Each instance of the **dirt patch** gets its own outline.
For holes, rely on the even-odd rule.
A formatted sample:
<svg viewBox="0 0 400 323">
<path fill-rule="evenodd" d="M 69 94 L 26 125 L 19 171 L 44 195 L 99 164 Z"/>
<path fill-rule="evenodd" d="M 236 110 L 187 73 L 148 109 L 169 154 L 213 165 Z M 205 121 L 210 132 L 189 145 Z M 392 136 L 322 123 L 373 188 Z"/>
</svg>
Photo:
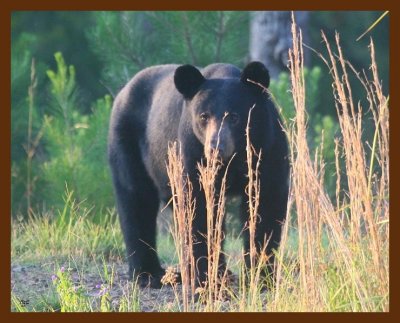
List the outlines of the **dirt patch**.
<svg viewBox="0 0 400 323">
<path fill-rule="evenodd" d="M 80 286 L 83 288 L 85 297 L 89 300 L 94 311 L 100 311 L 101 287 L 105 285 L 108 287 L 110 309 L 118 312 L 125 303 L 125 310 L 145 312 L 172 311 L 174 312 L 183 310 L 181 300 L 181 286 L 177 284 L 174 288 L 169 285 L 165 285 L 160 289 L 153 289 L 147 288 L 137 289 L 137 298 L 132 297 L 133 291 L 133 285 L 128 279 L 126 264 L 120 263 L 106 264 L 109 273 L 113 272 L 113 282 L 110 287 L 109 282 L 105 281 L 104 274 L 103 264 L 97 265 L 92 263 L 77 267 L 86 269 L 83 270 L 74 268 L 75 267 L 67 264 L 56 265 L 54 261 L 41 264 L 12 264 L 11 269 L 11 290 L 13 295 L 17 298 L 19 303 L 28 311 L 59 311 L 59 299 L 53 281 L 56 269 L 63 265 L 68 272 L 75 286 Z M 223 301 L 222 308 L 228 308 L 228 303 Z M 15 304 L 12 304 L 11 311 L 16 311 Z M 127 302 L 130 303 L 128 307 Z M 134 302 L 138 304 L 131 304 Z"/>
<path fill-rule="evenodd" d="M 57 310 L 58 298 L 52 277 L 56 273 L 54 263 L 46 263 L 42 264 L 13 264 L 11 267 L 11 290 L 13 294 L 28 311 L 37 310 Z M 71 279 L 76 286 L 81 286 L 85 291 L 85 295 L 93 301 L 94 310 L 99 310 L 101 294 L 101 289 L 100 285 L 105 284 L 109 287 L 108 291 L 110 296 L 111 310 L 118 310 L 122 299 L 133 291 L 133 285 L 128 279 L 126 265 L 118 263 L 111 265 L 107 265 L 110 274 L 113 266 L 113 282 L 111 286 L 105 280 L 101 272 L 102 268 L 96 265 L 86 266 L 84 271 L 73 268 L 69 268 L 67 264 L 64 265 L 69 271 Z M 180 291 L 179 285 L 175 290 L 170 286 L 163 286 L 162 289 L 155 289 L 145 288 L 138 290 L 139 296 L 139 305 L 137 310 L 146 312 L 150 311 L 164 311 L 178 307 L 176 296 Z M 12 311 L 16 310 L 15 306 L 12 304 Z"/>
</svg>

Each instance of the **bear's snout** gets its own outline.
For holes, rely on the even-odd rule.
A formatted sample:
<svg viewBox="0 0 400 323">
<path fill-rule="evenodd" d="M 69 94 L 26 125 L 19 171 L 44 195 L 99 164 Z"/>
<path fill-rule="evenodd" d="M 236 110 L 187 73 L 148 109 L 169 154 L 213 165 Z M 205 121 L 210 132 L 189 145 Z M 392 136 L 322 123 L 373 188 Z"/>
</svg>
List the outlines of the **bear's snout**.
<svg viewBox="0 0 400 323">
<path fill-rule="evenodd" d="M 205 148 L 205 155 L 208 160 L 213 152 L 217 152 L 217 157 L 223 161 L 227 161 L 231 158 L 235 151 L 234 142 L 232 137 L 232 133 L 229 127 L 225 126 L 221 128 L 215 125 L 214 127 L 210 127 L 207 132 L 206 140 L 204 150 Z"/>
</svg>

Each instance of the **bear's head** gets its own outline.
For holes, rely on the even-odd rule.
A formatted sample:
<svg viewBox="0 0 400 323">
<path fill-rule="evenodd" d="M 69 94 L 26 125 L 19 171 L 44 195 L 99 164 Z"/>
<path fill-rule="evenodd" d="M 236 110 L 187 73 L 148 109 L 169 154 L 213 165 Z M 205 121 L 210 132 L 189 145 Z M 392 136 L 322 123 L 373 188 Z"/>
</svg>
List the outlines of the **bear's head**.
<svg viewBox="0 0 400 323">
<path fill-rule="evenodd" d="M 268 88 L 270 79 L 268 70 L 261 62 L 251 62 L 242 71 L 240 78 L 229 75 L 225 78 L 205 78 L 197 68 L 191 65 L 181 65 L 175 71 L 174 80 L 176 88 L 183 96 L 185 100 L 185 108 L 190 110 L 193 132 L 204 147 L 205 156 L 209 157 L 211 150 L 217 150 L 220 157 L 223 161 L 228 161 L 236 151 L 245 151 L 245 133 L 250 109 L 255 105 L 263 105 L 266 100 L 263 88 Z"/>
</svg>

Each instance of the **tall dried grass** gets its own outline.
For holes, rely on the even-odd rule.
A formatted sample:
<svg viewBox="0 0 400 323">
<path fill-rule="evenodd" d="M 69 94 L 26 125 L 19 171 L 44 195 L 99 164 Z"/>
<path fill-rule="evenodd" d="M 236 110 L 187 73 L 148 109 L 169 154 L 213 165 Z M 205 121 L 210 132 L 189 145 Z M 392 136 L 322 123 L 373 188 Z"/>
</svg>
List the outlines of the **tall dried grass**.
<svg viewBox="0 0 400 323">
<path fill-rule="evenodd" d="M 333 79 L 333 89 L 341 132 L 341 140 L 335 139 L 336 147 L 335 151 L 337 172 L 336 205 L 331 202 L 323 187 L 324 161 L 316 157 L 312 162 L 306 138 L 307 122 L 303 66 L 302 34 L 292 24 L 293 48 L 290 52 L 290 68 L 292 84 L 292 91 L 296 112 L 296 118 L 288 133 L 291 149 L 292 171 L 292 183 L 291 194 L 294 204 L 290 204 L 288 215 L 293 211 L 297 216 L 298 256 L 292 257 L 290 261 L 282 261 L 285 254 L 289 254 L 287 242 L 289 219 L 284 227 L 277 272 L 286 271 L 286 275 L 280 275 L 271 309 L 276 310 L 323 311 L 336 310 L 365 311 L 388 310 L 389 272 L 388 267 L 389 207 L 388 192 L 389 188 L 388 113 L 387 99 L 383 94 L 377 71 L 373 44 L 371 40 L 371 67 L 373 78 L 370 82 L 364 73 L 363 77 L 357 75 L 364 85 L 376 127 L 369 167 L 367 167 L 367 155 L 363 141 L 363 110 L 360 102 L 356 110 L 353 102 L 351 85 L 349 81 L 348 68 L 354 70 L 344 58 L 337 34 L 335 40 L 338 54 L 334 54 L 326 35 L 322 34 L 328 53 L 328 59 L 323 59 L 328 66 Z M 283 299 L 288 297 L 287 289 L 292 291 L 290 297 L 296 300 L 296 306 L 285 307 Z M 378 160 L 379 170 L 372 176 L 374 160 Z M 348 191 L 342 186 L 341 178 L 346 175 Z M 345 168 L 340 170 L 340 160 L 344 162 Z M 297 274 L 299 278 L 299 284 L 294 278 Z"/>
<path fill-rule="evenodd" d="M 214 311 L 218 309 L 218 301 L 223 298 L 223 292 L 226 287 L 226 278 L 227 272 L 225 268 L 222 273 L 220 267 L 220 258 L 222 250 L 222 243 L 224 238 L 223 225 L 225 213 L 225 203 L 226 181 L 227 172 L 229 168 L 229 163 L 226 168 L 220 183 L 218 183 L 217 177 L 222 168 L 222 164 L 218 156 L 218 150 L 212 150 L 205 162 L 198 165 L 199 173 L 199 181 L 204 192 L 206 204 L 207 224 L 207 254 L 208 268 L 206 286 L 206 311 Z"/>
<path fill-rule="evenodd" d="M 360 74 L 345 60 L 337 34 L 335 40 L 337 54 L 332 49 L 327 37 L 322 33 L 322 38 L 327 48 L 328 58 L 321 57 L 327 65 L 333 80 L 333 90 L 341 133 L 338 138 L 331 138 L 335 141 L 336 189 L 336 201 L 331 201 L 324 187 L 324 161 L 321 153 L 322 147 L 312 156 L 307 141 L 307 116 L 305 99 L 302 36 L 292 21 L 293 48 L 289 51 L 292 94 L 296 111 L 296 119 L 285 124 L 290 147 L 291 171 L 290 195 L 286 221 L 283 227 L 280 248 L 276 253 L 275 275 L 276 281 L 267 294 L 260 292 L 260 273 L 268 261 L 264 248 L 257 252 L 254 240 L 259 200 L 259 186 L 258 169 L 261 153 L 254 151 L 247 131 L 248 184 L 246 191 L 248 198 L 249 217 L 246 229 L 250 235 L 250 269 L 244 270 L 239 285 L 239 295 L 226 284 L 226 273 L 219 272 L 219 259 L 224 238 L 223 225 L 225 210 L 226 169 L 220 184 L 216 185 L 217 174 L 222 170 L 215 151 L 199 168 L 200 182 L 204 191 L 207 210 L 208 275 L 204 294 L 205 310 L 214 311 L 219 310 L 223 291 L 227 291 L 232 296 L 231 309 L 245 311 L 265 310 L 265 303 L 268 311 L 388 311 L 389 302 L 389 122 L 388 98 L 383 94 L 376 65 L 373 41 L 370 45 L 372 79 L 368 80 L 367 73 Z M 169 173 L 173 195 L 175 229 L 174 236 L 177 247 L 183 284 L 184 309 L 188 310 L 195 294 L 193 247 L 191 222 L 195 214 L 195 205 L 191 195 L 191 184 L 184 174 L 181 152 L 174 145 L 169 154 Z M 375 130 L 371 150 L 368 151 L 363 141 L 363 108 L 359 102 L 356 108 L 352 96 L 352 89 L 349 79 L 349 70 L 353 71 L 365 88 L 370 110 L 374 118 Z M 293 252 L 293 240 L 297 242 L 297 250 Z M 254 156 L 258 162 L 254 163 Z"/>
<path fill-rule="evenodd" d="M 184 172 L 181 148 L 176 142 L 168 148 L 168 158 L 167 170 L 170 181 L 172 195 L 173 217 L 173 228 L 172 233 L 176 247 L 182 284 L 182 292 L 183 308 L 186 312 L 193 308 L 195 291 L 195 265 L 193 253 L 193 246 L 192 225 L 195 214 L 195 202 L 192 197 L 192 185 Z"/>
</svg>

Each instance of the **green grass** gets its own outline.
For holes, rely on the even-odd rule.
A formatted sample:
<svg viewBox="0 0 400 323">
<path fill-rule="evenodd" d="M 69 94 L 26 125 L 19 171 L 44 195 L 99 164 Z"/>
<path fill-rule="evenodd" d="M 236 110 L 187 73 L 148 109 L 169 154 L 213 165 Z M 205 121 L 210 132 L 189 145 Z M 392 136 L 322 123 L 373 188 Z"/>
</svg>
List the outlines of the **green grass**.
<svg viewBox="0 0 400 323">
<path fill-rule="evenodd" d="M 12 221 L 12 245 L 11 256 L 14 262 L 35 262 L 39 259 L 51 258 L 54 259 L 64 259 L 71 256 L 76 257 L 89 256 L 98 257 L 99 254 L 105 257 L 116 257 L 120 258 L 123 254 L 123 241 L 118 222 L 114 211 L 109 210 L 102 215 L 101 220 L 96 223 L 90 217 L 91 213 L 90 209 L 83 208 L 73 200 L 73 193 L 67 191 L 65 199 L 65 205 L 63 209 L 55 212 L 48 212 L 44 214 L 36 215 L 33 214 L 27 221 Z"/>
</svg>

